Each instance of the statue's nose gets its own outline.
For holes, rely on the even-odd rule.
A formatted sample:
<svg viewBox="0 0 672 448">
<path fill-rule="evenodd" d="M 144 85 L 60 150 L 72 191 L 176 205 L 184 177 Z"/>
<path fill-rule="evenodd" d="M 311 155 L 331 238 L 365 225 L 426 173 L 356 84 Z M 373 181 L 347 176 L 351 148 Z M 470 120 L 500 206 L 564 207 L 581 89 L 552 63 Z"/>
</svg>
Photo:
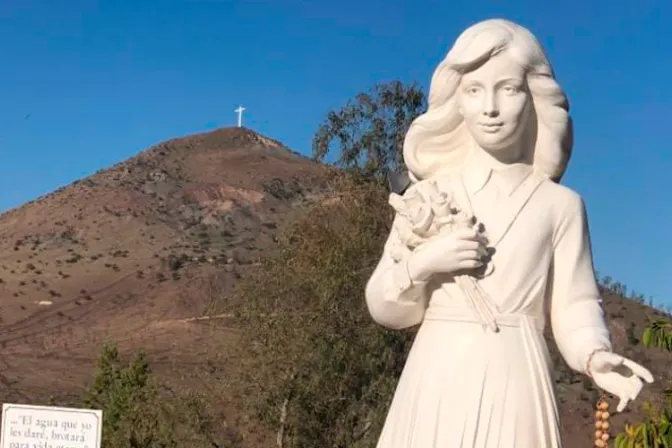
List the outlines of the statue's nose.
<svg viewBox="0 0 672 448">
<path fill-rule="evenodd" d="M 483 114 L 488 117 L 494 117 L 499 114 L 497 102 L 495 95 L 492 93 L 488 93 L 484 100 L 483 110 Z"/>
</svg>

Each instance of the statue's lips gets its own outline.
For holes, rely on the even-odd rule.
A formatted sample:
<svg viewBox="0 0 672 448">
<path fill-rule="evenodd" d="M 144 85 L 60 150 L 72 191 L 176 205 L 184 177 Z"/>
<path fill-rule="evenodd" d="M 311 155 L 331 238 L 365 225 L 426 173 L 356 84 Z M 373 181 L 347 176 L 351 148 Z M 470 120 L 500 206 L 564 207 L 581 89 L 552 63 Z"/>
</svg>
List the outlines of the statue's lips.
<svg viewBox="0 0 672 448">
<path fill-rule="evenodd" d="M 479 123 L 479 126 L 484 132 L 489 133 L 495 133 L 497 132 L 503 127 L 504 123 Z"/>
</svg>

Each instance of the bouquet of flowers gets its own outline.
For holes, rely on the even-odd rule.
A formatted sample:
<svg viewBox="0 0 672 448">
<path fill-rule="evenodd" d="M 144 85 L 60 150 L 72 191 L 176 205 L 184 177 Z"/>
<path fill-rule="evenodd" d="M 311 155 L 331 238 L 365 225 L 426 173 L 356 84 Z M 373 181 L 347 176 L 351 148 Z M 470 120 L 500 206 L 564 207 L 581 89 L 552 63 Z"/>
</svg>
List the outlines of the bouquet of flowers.
<svg viewBox="0 0 672 448">
<path fill-rule="evenodd" d="M 458 205 L 450 191 L 440 189 L 434 180 L 425 180 L 412 185 L 403 196 L 392 192 L 389 199 L 390 205 L 394 208 L 398 216 L 394 229 L 398 237 L 397 244 L 393 246 L 392 255 L 395 260 L 399 261 L 409 255 L 417 247 L 433 237 L 462 228 L 476 228 L 486 242 L 485 226 L 471 213 L 465 211 Z M 499 331 L 494 317 L 497 312 L 497 307 L 487 293 L 482 289 L 473 275 L 465 274 L 455 275 L 455 282 L 462 290 L 470 305 L 483 324 L 488 326 L 494 331 Z M 488 262 L 482 275 L 489 275 L 493 268 L 492 263 Z"/>
</svg>

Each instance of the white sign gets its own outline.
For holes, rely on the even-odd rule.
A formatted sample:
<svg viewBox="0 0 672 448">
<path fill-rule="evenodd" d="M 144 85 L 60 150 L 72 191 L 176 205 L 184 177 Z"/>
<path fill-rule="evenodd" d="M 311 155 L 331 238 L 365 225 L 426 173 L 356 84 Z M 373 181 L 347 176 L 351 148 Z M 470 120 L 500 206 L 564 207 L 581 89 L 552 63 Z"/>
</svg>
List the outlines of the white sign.
<svg viewBox="0 0 672 448">
<path fill-rule="evenodd" d="M 100 448 L 102 432 L 102 411 L 85 409 L 26 405 L 4 403 L 2 409 L 2 422 L 0 438 L 0 448 Z"/>
</svg>

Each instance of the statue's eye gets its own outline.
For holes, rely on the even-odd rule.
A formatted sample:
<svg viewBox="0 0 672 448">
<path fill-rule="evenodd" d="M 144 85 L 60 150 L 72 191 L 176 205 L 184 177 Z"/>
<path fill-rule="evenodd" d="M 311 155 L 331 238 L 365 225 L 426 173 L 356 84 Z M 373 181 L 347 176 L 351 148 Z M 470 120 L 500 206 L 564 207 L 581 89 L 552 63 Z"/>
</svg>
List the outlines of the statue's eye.
<svg viewBox="0 0 672 448">
<path fill-rule="evenodd" d="M 479 93 L 480 92 L 480 88 L 476 86 L 471 86 L 466 88 L 466 93 L 470 95 L 475 95 Z"/>
<path fill-rule="evenodd" d="M 516 86 L 510 85 L 506 85 L 503 87 L 503 91 L 508 94 L 514 94 L 518 92 L 519 90 Z"/>
</svg>

